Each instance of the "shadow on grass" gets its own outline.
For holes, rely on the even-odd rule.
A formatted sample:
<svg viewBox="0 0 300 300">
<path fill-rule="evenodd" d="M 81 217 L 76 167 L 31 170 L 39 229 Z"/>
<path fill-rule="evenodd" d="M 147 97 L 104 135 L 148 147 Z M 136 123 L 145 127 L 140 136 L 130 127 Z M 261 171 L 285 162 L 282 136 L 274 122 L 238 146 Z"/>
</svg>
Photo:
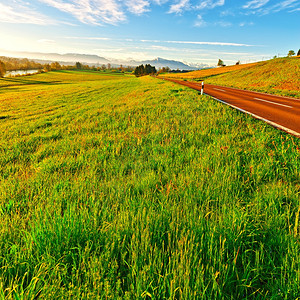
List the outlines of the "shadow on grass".
<svg viewBox="0 0 300 300">
<path fill-rule="evenodd" d="M 0 81 L 0 88 L 7 87 L 17 86 L 30 85 L 39 85 L 37 84 L 46 85 L 50 85 L 65 84 L 65 82 L 59 81 L 47 81 L 31 80 L 23 78 L 1 78 Z M 8 83 L 2 85 L 3 82 Z"/>
</svg>

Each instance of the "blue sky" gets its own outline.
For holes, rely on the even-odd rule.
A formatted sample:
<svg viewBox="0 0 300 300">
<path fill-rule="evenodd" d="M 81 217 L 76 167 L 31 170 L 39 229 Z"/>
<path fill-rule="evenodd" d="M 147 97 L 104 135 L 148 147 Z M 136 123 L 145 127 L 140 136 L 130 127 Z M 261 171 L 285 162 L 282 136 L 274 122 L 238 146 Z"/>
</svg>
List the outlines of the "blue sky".
<svg viewBox="0 0 300 300">
<path fill-rule="evenodd" d="M 248 62 L 271 58 L 275 55 L 286 55 L 292 48 L 296 53 L 300 47 L 300 0 L 283 0 L 279 1 L 265 0 L 242 0 L 238 1 L 222 0 L 66 0 L 0 0 L 0 49 L 10 50 L 52 53 L 75 53 L 94 54 L 111 59 L 126 60 L 141 60 L 159 57 L 197 64 L 215 65 L 220 57 L 227 64 L 233 64 L 237 61 Z"/>
</svg>

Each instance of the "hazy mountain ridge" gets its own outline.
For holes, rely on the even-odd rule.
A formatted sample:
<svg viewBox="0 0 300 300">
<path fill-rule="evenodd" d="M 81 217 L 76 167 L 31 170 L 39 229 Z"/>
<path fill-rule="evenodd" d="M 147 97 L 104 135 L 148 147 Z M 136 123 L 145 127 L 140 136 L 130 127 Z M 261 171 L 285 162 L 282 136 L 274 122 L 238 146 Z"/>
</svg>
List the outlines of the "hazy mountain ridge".
<svg viewBox="0 0 300 300">
<path fill-rule="evenodd" d="M 148 60 L 140 62 L 136 62 L 136 63 L 141 64 L 149 64 L 155 66 L 156 68 L 169 67 L 170 69 L 177 70 L 177 69 L 182 70 L 196 70 L 196 68 L 179 61 L 171 60 L 160 58 L 159 57 L 153 60 Z"/>
<path fill-rule="evenodd" d="M 128 66 L 137 66 L 141 64 L 149 64 L 156 67 L 158 69 L 164 67 L 168 67 L 174 70 L 196 70 L 200 68 L 208 67 L 209 66 L 204 64 L 200 65 L 196 65 L 184 63 L 180 61 L 164 59 L 159 57 L 155 59 L 151 60 L 137 61 L 139 60 L 120 61 L 112 59 L 109 60 L 103 57 L 96 55 L 69 53 L 65 54 L 51 53 L 27 52 L 9 52 L 0 50 L 0 55 L 11 56 L 22 58 L 27 58 L 35 61 L 41 63 L 48 63 L 56 61 L 62 64 L 75 64 L 76 62 L 80 62 L 84 64 L 99 66 L 103 64 L 110 64 L 113 66 L 119 66 L 120 64 Z"/>
</svg>

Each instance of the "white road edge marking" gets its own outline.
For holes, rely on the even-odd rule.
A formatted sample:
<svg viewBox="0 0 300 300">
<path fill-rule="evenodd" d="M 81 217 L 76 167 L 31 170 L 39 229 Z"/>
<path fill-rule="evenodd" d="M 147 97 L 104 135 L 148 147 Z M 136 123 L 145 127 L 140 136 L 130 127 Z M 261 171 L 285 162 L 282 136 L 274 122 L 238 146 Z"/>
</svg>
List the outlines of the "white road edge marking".
<svg viewBox="0 0 300 300">
<path fill-rule="evenodd" d="M 270 103 L 276 105 L 282 106 L 290 108 L 294 108 L 291 106 L 282 104 L 266 100 L 258 98 L 253 98 L 256 100 L 265 102 Z"/>
<path fill-rule="evenodd" d="M 220 102 L 229 106 L 242 112 L 250 115 L 257 119 L 258 119 L 267 123 L 274 127 L 282 130 L 288 133 L 300 138 L 300 133 L 288 128 L 274 122 L 259 116 L 250 112 L 233 105 L 224 101 L 206 94 L 207 95 Z"/>
<path fill-rule="evenodd" d="M 224 92 L 225 92 L 227 91 L 217 88 L 213 88 L 214 90 L 218 90 Z"/>
</svg>

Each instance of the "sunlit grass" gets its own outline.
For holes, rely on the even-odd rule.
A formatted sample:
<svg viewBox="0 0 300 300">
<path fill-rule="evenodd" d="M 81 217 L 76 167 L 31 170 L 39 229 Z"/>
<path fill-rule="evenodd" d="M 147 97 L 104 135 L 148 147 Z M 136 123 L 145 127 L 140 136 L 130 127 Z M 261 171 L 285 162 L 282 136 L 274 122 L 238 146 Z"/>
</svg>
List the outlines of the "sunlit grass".
<svg viewBox="0 0 300 300">
<path fill-rule="evenodd" d="M 177 73 L 163 74 L 163 76 L 173 78 L 193 79 L 198 78 L 204 78 L 221 74 L 226 73 L 230 73 L 230 72 L 239 70 L 251 67 L 256 65 L 258 63 L 250 63 L 246 64 L 242 64 L 229 66 L 221 67 L 206 69 L 198 70 L 185 73 Z"/>
<path fill-rule="evenodd" d="M 190 89 L 149 77 L 138 78 L 127 76 L 69 72 L 56 72 L 25 78 L 31 81 L 41 81 L 45 83 L 7 87 L 0 95 L 0 236 L 0 298 L 15 299 L 55 299 L 59 298 L 76 299 L 295 299 L 299 296 L 300 271 L 299 222 L 300 166 L 299 140 L 217 102 Z"/>
</svg>

